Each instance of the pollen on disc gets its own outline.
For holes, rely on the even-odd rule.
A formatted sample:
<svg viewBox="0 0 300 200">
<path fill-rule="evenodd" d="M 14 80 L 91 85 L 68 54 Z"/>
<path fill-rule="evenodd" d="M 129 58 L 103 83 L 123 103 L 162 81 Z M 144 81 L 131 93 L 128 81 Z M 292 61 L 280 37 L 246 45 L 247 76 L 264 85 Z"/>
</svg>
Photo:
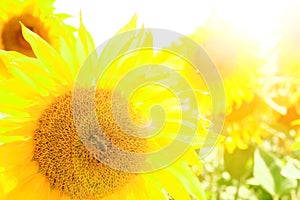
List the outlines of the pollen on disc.
<svg viewBox="0 0 300 200">
<path fill-rule="evenodd" d="M 33 137 L 35 145 L 34 154 L 34 160 L 38 161 L 39 165 L 39 171 L 46 176 L 50 183 L 51 187 L 57 189 L 73 198 L 82 199 L 95 199 L 112 193 L 125 185 L 136 176 L 136 174 L 128 173 L 111 168 L 98 160 L 93 155 L 82 142 L 75 126 L 72 111 L 72 92 L 60 96 L 46 108 L 40 117 L 38 122 L 38 126 Z M 111 108 L 111 99 L 112 91 L 98 90 L 95 95 L 96 109 L 99 124 L 105 135 L 113 144 L 125 150 L 140 153 L 147 151 L 147 140 L 135 137 L 124 133 L 115 120 Z M 88 135 L 88 139 L 91 145 L 94 145 L 102 151 L 109 151 L 110 146 L 102 143 L 101 136 L 95 132 Z M 83 101 L 87 91 L 81 90 Z M 126 104 L 120 100 L 117 104 L 121 106 Z M 87 130 L 91 128 L 86 126 Z"/>
</svg>

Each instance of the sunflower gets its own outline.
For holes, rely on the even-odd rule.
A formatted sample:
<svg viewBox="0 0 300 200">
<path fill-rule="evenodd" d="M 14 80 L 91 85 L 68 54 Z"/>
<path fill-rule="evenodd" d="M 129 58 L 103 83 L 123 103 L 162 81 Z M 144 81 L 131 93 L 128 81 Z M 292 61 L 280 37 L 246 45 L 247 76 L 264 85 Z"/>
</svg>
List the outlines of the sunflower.
<svg viewBox="0 0 300 200">
<path fill-rule="evenodd" d="M 264 98 L 266 102 L 272 111 L 270 117 L 268 131 L 273 134 L 276 133 L 275 137 L 276 145 L 285 153 L 286 153 L 292 150 L 291 147 L 295 140 L 299 140 L 300 129 L 299 125 L 300 113 L 300 79 L 290 76 L 281 75 L 277 74 L 270 79 L 265 85 L 263 89 Z"/>
<path fill-rule="evenodd" d="M 288 76 L 281 75 L 276 77 L 280 82 L 276 84 L 273 92 L 272 101 L 272 107 L 274 111 L 275 115 L 275 121 L 273 127 L 280 133 L 284 133 L 280 139 L 280 146 L 286 151 L 290 151 L 294 149 L 299 149 L 300 145 L 300 101 L 300 75 L 298 78 L 295 74 L 293 75 L 286 75 Z M 286 73 L 289 74 L 289 70 L 287 70 Z"/>
<path fill-rule="evenodd" d="M 199 148 L 201 144 L 196 142 L 178 159 L 164 168 L 146 173 L 134 173 L 116 169 L 102 163 L 97 158 L 101 153 L 113 151 L 112 147 L 104 142 L 95 128 L 91 125 L 92 117 L 89 111 L 84 116 L 83 122 L 77 128 L 73 119 L 72 100 L 75 81 L 79 68 L 94 49 L 94 42 L 82 24 L 79 29 L 76 44 L 66 42 L 64 36 L 59 39 L 64 42 L 60 54 L 42 38 L 24 26 L 22 28 L 24 38 L 30 45 L 37 58 L 31 58 L 15 52 L 1 51 L 1 57 L 13 78 L 1 82 L 1 112 L 5 115 L 1 120 L 0 141 L 4 144 L 0 145 L 0 197 L 4 199 L 132 199 L 166 199 L 170 198 L 179 199 L 205 199 L 204 193 L 196 176 L 201 168 L 201 163 L 194 149 Z M 123 76 L 140 65 L 152 62 L 152 52 L 148 50 L 140 50 L 120 58 L 113 62 L 111 67 L 105 72 L 95 91 L 95 112 L 97 116 L 98 123 L 111 143 L 127 151 L 135 153 L 143 153 L 163 147 L 170 142 L 179 126 L 181 113 L 178 102 L 172 93 L 158 86 L 146 86 L 135 92 L 129 102 L 120 94 L 114 99 L 117 106 L 116 115 L 125 122 L 124 112 L 129 111 L 130 119 L 140 125 L 148 124 L 151 120 L 147 115 L 151 109 L 151 104 L 160 104 L 165 108 L 167 121 L 161 129 L 158 137 L 141 138 L 126 134 L 116 123 L 111 109 L 113 89 Z M 103 54 L 110 55 L 132 46 L 141 47 L 146 43 L 152 43 L 151 34 L 143 29 L 139 29 L 135 37 L 125 38 L 116 42 L 110 42 L 105 46 Z M 88 103 L 85 98 L 92 90 L 83 87 L 75 89 L 81 102 Z M 136 29 L 136 16 L 120 31 L 124 32 Z M 128 165 L 126 157 L 119 160 L 110 156 L 109 161 Z M 205 136 L 203 129 L 199 127 L 197 137 Z M 89 151 L 84 142 L 85 141 L 95 151 Z M 76 132 L 83 131 L 83 140 Z M 134 134 L 136 129 L 130 129 Z M 140 162 L 146 161 L 141 158 Z"/>
<path fill-rule="evenodd" d="M 264 113 L 266 107 L 263 101 L 259 96 L 258 92 L 260 89 L 260 83 L 262 75 L 261 71 L 264 61 L 259 55 L 259 44 L 244 33 L 240 32 L 228 23 L 219 21 L 213 18 L 207 21 L 206 25 L 198 28 L 194 33 L 188 36 L 201 45 L 213 61 L 220 74 L 223 81 L 226 97 L 226 113 L 219 113 L 226 116 L 223 132 L 223 135 L 228 137 L 224 140 L 225 146 L 230 153 L 237 147 L 241 149 L 247 148 L 251 143 L 255 142 L 260 143 L 260 130 L 253 131 L 260 119 L 265 115 Z M 210 118 L 209 110 L 211 109 L 210 96 L 202 97 L 203 106 L 203 111 L 208 110 L 206 118 Z M 193 79 L 198 85 L 197 87 L 199 91 L 205 91 L 209 94 L 205 81 L 199 77 Z M 186 49 L 190 54 L 197 55 L 193 49 Z M 185 48 L 179 44 L 173 44 L 179 48 Z M 196 62 L 199 59 L 195 57 Z"/>
<path fill-rule="evenodd" d="M 207 21 L 206 25 L 200 27 L 192 34 L 189 37 L 199 43 L 206 51 L 216 66 L 222 78 L 226 95 L 227 114 L 231 113 L 233 109 L 238 109 L 244 102 L 248 103 L 255 97 L 254 92 L 258 85 L 260 70 L 263 64 L 263 60 L 259 55 L 260 50 L 257 42 L 256 42 L 244 33 L 239 31 L 233 26 L 228 23 L 217 20 L 213 18 Z"/>
<path fill-rule="evenodd" d="M 300 116 L 300 75 L 299 71 L 300 61 L 300 50 L 299 46 L 300 38 L 299 36 L 300 28 L 299 24 L 294 22 L 300 19 L 300 15 L 297 9 L 300 3 L 296 2 L 295 6 L 288 9 L 288 12 L 283 21 L 282 29 L 280 30 L 281 36 L 276 49 L 278 51 L 277 66 L 277 71 L 276 76 L 277 77 L 273 78 L 275 82 L 272 88 L 272 97 L 271 95 L 274 110 L 276 114 L 276 127 L 280 133 L 284 133 L 286 137 L 292 138 L 292 142 L 300 140 L 300 126 L 299 122 Z M 291 141 L 285 139 L 284 144 L 285 142 L 286 149 L 291 150 Z M 299 148 L 299 141 L 296 146 Z"/>
<path fill-rule="evenodd" d="M 252 39 L 245 34 L 240 32 L 228 23 L 218 21 L 212 18 L 204 26 L 197 29 L 194 33 L 187 36 L 199 44 L 207 53 L 214 63 L 220 74 L 223 81 L 226 97 L 226 113 L 220 110 L 219 114 L 227 116 L 226 117 L 222 135 L 226 137 L 220 137 L 222 142 L 229 153 L 233 152 L 236 148 L 243 149 L 247 149 L 251 144 L 256 143 L 260 144 L 264 131 L 262 128 L 256 128 L 258 123 L 265 122 L 269 113 L 270 115 L 270 110 L 261 95 L 261 80 L 263 75 L 261 70 L 265 61 L 259 55 L 260 50 L 257 42 Z M 207 77 L 193 76 L 190 70 L 188 64 L 183 61 L 178 60 L 177 56 L 171 56 L 167 57 L 162 54 L 159 59 L 169 63 L 176 63 L 177 70 L 187 77 L 193 77 L 189 81 L 198 95 L 199 102 L 201 102 L 200 109 L 205 115 L 205 119 L 211 119 L 211 112 L 212 106 L 210 92 L 206 80 Z M 185 45 L 187 38 L 181 38 L 180 42 L 174 43 L 170 47 L 174 49 L 180 48 L 189 55 L 193 55 L 196 63 L 202 63 L 201 58 L 198 58 L 199 53 L 196 49 L 187 48 Z"/>
<path fill-rule="evenodd" d="M 45 1 L 39 0 L 5 0 L 1 2 L 0 17 L 0 49 L 11 51 L 16 51 L 24 54 L 28 56 L 34 57 L 35 56 L 29 43 L 24 39 L 22 34 L 20 22 L 24 24 L 29 29 L 37 34 L 57 49 L 59 45 L 58 34 L 59 26 L 62 26 L 62 23 L 58 24 L 57 17 L 62 19 L 68 16 L 62 14 L 60 15 L 53 15 L 54 8 L 53 6 L 54 0 L 49 0 Z"/>
<path fill-rule="evenodd" d="M 254 145 L 258 145 L 262 144 L 262 139 L 269 137 L 270 134 L 266 130 L 267 125 L 270 123 L 270 119 L 272 115 L 272 111 L 268 105 L 263 98 L 257 95 L 249 102 L 244 102 L 238 109 L 234 109 L 231 113 L 226 116 L 223 133 L 228 136 L 222 141 L 228 153 L 231 153 L 237 148 L 241 150 L 245 150 Z"/>
</svg>

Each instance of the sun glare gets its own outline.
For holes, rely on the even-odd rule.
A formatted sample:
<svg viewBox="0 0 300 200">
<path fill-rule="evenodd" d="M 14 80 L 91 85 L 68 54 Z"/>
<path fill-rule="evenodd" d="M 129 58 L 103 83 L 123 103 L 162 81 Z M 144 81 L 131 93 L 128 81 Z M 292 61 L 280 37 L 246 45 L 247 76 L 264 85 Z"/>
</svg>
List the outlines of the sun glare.
<svg viewBox="0 0 300 200">
<path fill-rule="evenodd" d="M 284 12 L 288 6 L 290 1 L 272 1 L 268 0 L 260 1 L 261 0 L 245 1 L 233 0 L 227 1 L 217 0 L 214 6 L 215 8 L 215 14 L 222 19 L 231 21 L 235 25 L 241 29 L 247 31 L 257 38 L 262 39 L 266 33 L 270 33 L 280 27 L 280 21 L 283 16 Z"/>
</svg>

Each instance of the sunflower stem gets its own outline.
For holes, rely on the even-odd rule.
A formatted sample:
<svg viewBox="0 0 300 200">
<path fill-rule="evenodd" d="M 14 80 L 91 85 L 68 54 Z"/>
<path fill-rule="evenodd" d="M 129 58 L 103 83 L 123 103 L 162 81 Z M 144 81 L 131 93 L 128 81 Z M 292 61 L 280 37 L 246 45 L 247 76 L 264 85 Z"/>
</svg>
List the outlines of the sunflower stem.
<svg viewBox="0 0 300 200">
<path fill-rule="evenodd" d="M 241 181 L 239 177 L 236 188 L 235 198 L 233 199 L 237 200 L 239 195 L 239 193 L 240 185 Z"/>
</svg>

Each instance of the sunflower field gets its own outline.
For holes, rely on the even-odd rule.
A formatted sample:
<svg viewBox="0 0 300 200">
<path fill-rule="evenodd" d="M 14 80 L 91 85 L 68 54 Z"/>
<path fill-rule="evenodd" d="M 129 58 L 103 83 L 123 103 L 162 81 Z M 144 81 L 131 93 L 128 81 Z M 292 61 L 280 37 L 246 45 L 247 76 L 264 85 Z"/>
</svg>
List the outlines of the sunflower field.
<svg viewBox="0 0 300 200">
<path fill-rule="evenodd" d="M 274 1 L 205 0 L 181 2 L 166 1 L 112 2 L 110 7 L 116 9 L 105 11 L 114 19 L 98 19 L 99 13 L 104 12 L 106 2 L 81 1 L 81 7 L 74 12 L 69 11 L 80 1 L 46 0 L 1 0 L 0 15 L 0 200 L 103 200 L 107 199 L 166 200 L 300 200 L 300 0 Z M 114 30 L 115 24 L 123 19 L 120 13 L 127 9 L 131 11 L 126 23 Z M 149 19 L 158 27 L 158 21 L 166 21 L 170 26 L 160 28 L 151 28 L 143 19 Z M 171 24 L 182 25 L 184 34 L 172 30 Z M 105 35 L 105 24 L 113 27 L 114 33 Z M 98 37 L 101 33 L 109 38 L 98 45 Z M 135 11 L 130 10 L 134 4 Z"/>
</svg>

